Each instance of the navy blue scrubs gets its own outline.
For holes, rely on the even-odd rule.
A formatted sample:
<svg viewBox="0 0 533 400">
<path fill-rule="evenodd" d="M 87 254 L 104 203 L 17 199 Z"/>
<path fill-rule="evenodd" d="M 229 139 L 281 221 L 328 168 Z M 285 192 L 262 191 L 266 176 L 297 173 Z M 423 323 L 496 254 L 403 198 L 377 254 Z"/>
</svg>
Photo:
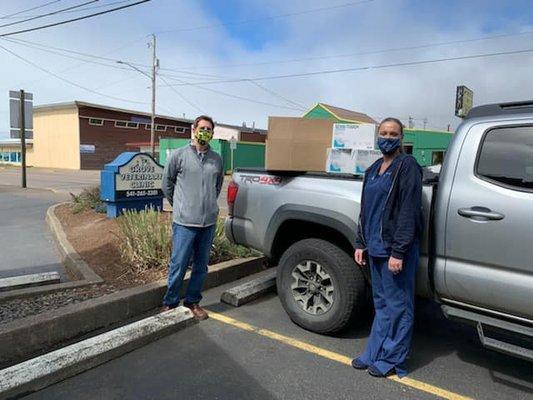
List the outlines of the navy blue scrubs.
<svg viewBox="0 0 533 400">
<path fill-rule="evenodd" d="M 379 176 L 379 167 L 375 175 L 367 177 L 363 210 L 366 223 L 364 229 L 371 272 L 373 297 L 375 311 L 375 315 L 369 339 L 365 351 L 358 357 L 358 361 L 368 366 L 373 366 L 384 374 L 394 369 L 397 375 L 401 377 L 406 375 L 407 371 L 405 365 L 410 347 L 414 317 L 414 304 L 415 274 L 419 256 L 418 242 L 414 244 L 403 260 L 403 268 L 400 273 L 394 274 L 388 270 L 388 263 L 392 249 L 386 247 L 382 240 L 381 231 L 382 218 L 387 198 L 392 186 L 392 180 L 398 161 L 394 160 L 385 172 Z"/>
</svg>

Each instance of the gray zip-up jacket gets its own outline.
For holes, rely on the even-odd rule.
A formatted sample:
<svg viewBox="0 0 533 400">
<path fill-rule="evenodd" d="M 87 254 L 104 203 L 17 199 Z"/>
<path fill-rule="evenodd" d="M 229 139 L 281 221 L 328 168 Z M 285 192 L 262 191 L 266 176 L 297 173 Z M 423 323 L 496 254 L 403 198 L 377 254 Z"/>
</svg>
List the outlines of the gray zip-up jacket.
<svg viewBox="0 0 533 400">
<path fill-rule="evenodd" d="M 168 159 L 164 170 L 162 188 L 164 195 L 173 207 L 173 222 L 181 225 L 193 227 L 206 227 L 216 224 L 219 211 L 217 200 L 221 190 L 224 178 L 222 157 L 209 147 L 202 160 L 193 145 L 188 145 L 172 152 Z"/>
</svg>

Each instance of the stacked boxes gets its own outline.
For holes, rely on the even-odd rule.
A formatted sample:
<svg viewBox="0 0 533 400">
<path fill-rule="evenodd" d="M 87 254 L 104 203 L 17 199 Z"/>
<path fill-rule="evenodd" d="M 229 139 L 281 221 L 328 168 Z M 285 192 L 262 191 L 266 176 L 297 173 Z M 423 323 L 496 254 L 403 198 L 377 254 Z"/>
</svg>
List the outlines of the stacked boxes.
<svg viewBox="0 0 533 400">
<path fill-rule="evenodd" d="M 381 157 L 381 152 L 375 149 L 377 127 L 373 124 L 344 124 L 338 123 L 333 125 L 331 145 L 332 147 L 327 150 L 327 155 L 326 171 L 330 172 L 359 174 L 363 174 L 371 164 Z"/>
</svg>

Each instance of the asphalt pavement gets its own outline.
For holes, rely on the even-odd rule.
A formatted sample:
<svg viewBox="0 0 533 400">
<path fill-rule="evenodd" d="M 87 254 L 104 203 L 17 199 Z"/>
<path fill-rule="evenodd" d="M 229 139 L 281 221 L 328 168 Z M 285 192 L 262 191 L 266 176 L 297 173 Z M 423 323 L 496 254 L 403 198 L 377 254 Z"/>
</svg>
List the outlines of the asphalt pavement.
<svg viewBox="0 0 533 400">
<path fill-rule="evenodd" d="M 0 252 L 2 256 L 0 260 L 0 278 L 11 276 L 52 271 L 56 271 L 60 273 L 62 280 L 67 279 L 64 267 L 61 263 L 57 249 L 51 233 L 45 221 L 46 211 L 51 205 L 67 200 L 69 196 L 61 193 L 54 193 L 48 190 L 32 189 L 23 189 L 13 186 L 0 185 Z"/>
<path fill-rule="evenodd" d="M 79 194 L 85 187 L 96 186 L 100 184 L 100 171 L 88 170 L 47 169 L 43 168 L 27 168 L 27 188 L 46 189 L 54 192 Z M 21 169 L 17 167 L 0 166 L 0 185 L 21 186 Z"/>
<path fill-rule="evenodd" d="M 463 398 L 525 400 L 533 397 L 533 364 L 483 349 L 478 341 L 473 327 L 445 320 L 437 304 L 427 301 L 418 301 L 412 353 L 410 360 L 411 373 L 405 380 L 379 379 L 370 377 L 366 372 L 355 370 L 345 364 L 364 348 L 370 327 L 370 318 L 365 318 L 346 332 L 335 337 L 318 335 L 304 330 L 293 324 L 283 310 L 276 295 L 268 295 L 239 309 L 220 304 L 218 300 L 222 291 L 232 284 L 206 291 L 204 303 L 212 313 L 211 319 L 169 336 L 105 364 L 26 397 L 26 399 L 318 399 L 459 399 Z"/>
</svg>

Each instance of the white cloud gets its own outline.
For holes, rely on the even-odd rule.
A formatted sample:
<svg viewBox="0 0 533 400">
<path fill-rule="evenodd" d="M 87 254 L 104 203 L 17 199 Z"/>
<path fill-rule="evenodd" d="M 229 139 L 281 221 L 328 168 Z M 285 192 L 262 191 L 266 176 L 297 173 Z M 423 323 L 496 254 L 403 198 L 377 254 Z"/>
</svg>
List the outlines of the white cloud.
<svg viewBox="0 0 533 400">
<path fill-rule="evenodd" d="M 401 0 L 381 1 L 278 20 L 267 20 L 261 23 L 281 32 L 257 50 L 250 50 L 240 38 L 230 35 L 226 27 L 215 26 L 221 22 L 196 1 L 159 0 L 131 10 L 81 23 L 19 36 L 23 39 L 71 49 L 149 64 L 150 54 L 142 37 L 153 31 L 211 25 L 214 29 L 158 34 L 158 53 L 162 67 L 192 67 L 190 72 L 241 78 L 393 63 L 407 61 L 459 56 L 487 52 L 528 48 L 531 35 L 520 36 L 453 45 L 303 62 L 226 68 L 226 64 L 265 62 L 295 58 L 344 54 L 438 42 L 460 40 L 508 32 L 533 31 L 533 25 L 511 19 L 498 25 L 498 31 L 487 32 L 485 27 L 493 18 L 490 7 L 479 8 L 481 3 L 466 4 L 463 11 L 414 7 L 411 2 Z M 426 116 L 430 127 L 444 129 L 449 122 L 454 126 L 459 122 L 453 115 L 455 87 L 464 83 L 475 91 L 475 104 L 530 99 L 533 85 L 527 66 L 533 61 L 533 54 L 518 55 L 290 79 L 260 81 L 263 86 L 308 107 L 319 101 L 364 112 L 378 118 L 390 115 L 402 117 L 415 116 L 418 126 Z M 148 80 L 140 74 L 87 64 L 65 71 L 79 62 L 0 41 L 4 45 L 42 66 L 84 86 L 118 97 L 149 102 Z M 58 81 L 4 53 L 0 51 L 0 93 L 21 87 L 33 92 L 37 104 L 78 99 L 129 108 L 148 110 L 150 105 L 134 105 L 97 96 Z M 190 86 L 180 86 L 175 89 L 218 120 L 230 123 L 255 122 L 258 126 L 266 127 L 268 115 L 301 115 L 299 111 L 271 107 L 225 97 Z M 279 1 L 251 0 L 242 14 L 253 17 L 285 13 L 332 5 L 329 1 Z M 214 89 L 275 104 L 291 105 L 249 83 L 244 82 L 209 86 Z M 198 112 L 168 88 L 158 88 L 159 112 L 168 114 L 193 116 Z M 7 130 L 7 95 L 4 101 L 0 101 L 0 132 Z M 10 1 L 10 9 L 20 8 L 19 2 Z M 115 52 L 108 52 L 126 43 L 131 45 Z M 161 71 L 185 78 L 190 75 Z"/>
</svg>

